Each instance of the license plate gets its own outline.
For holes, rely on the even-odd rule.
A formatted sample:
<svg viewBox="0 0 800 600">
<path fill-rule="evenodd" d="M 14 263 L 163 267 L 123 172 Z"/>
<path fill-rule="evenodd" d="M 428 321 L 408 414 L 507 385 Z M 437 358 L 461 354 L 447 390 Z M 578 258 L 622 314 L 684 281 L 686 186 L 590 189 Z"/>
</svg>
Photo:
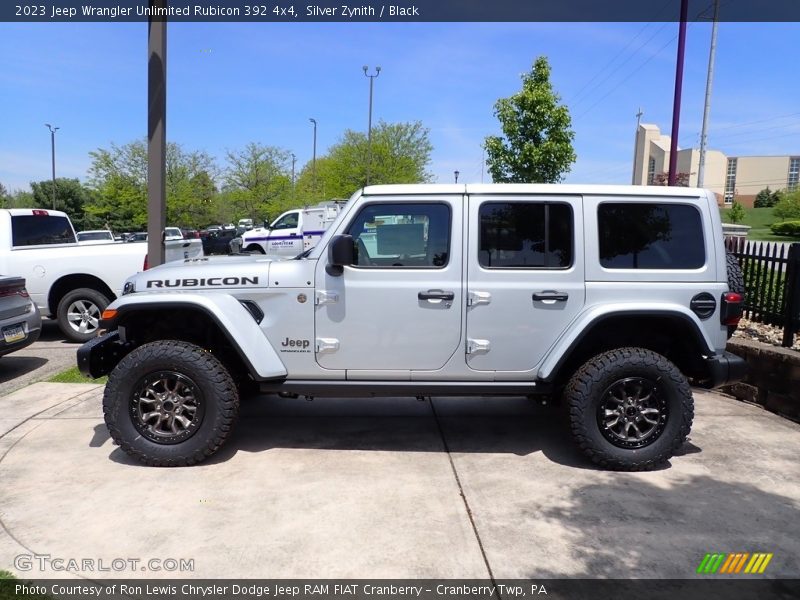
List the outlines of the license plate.
<svg viewBox="0 0 800 600">
<path fill-rule="evenodd" d="M 22 324 L 6 327 L 2 331 L 3 337 L 6 343 L 13 343 L 18 341 L 23 340 L 28 336 Z"/>
</svg>

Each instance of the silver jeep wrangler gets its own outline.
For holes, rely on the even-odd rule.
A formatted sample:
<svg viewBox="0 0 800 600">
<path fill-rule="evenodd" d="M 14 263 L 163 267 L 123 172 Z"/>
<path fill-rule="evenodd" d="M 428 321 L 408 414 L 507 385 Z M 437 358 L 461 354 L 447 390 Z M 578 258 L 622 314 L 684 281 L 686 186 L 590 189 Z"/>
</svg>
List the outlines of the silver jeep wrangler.
<svg viewBox="0 0 800 600">
<path fill-rule="evenodd" d="M 277 261 L 258 255 L 235 255 L 170 263 L 130 277 L 123 295 L 103 312 L 103 333 L 78 351 L 80 371 L 93 377 L 109 374 L 103 402 L 104 417 L 112 438 L 127 452 L 149 465 L 168 466 L 196 464 L 216 452 L 230 435 L 237 416 L 242 386 L 256 386 L 259 391 L 312 397 L 518 395 L 551 397 L 567 409 L 573 439 L 591 460 L 613 470 L 649 470 L 670 458 L 684 443 L 694 418 L 691 384 L 712 387 L 742 378 L 746 363 L 725 351 L 726 342 L 741 315 L 744 292 L 738 263 L 725 252 L 716 198 L 707 190 L 663 187 L 519 185 L 407 185 L 367 187 L 352 197 L 317 246 L 291 260 Z"/>
</svg>

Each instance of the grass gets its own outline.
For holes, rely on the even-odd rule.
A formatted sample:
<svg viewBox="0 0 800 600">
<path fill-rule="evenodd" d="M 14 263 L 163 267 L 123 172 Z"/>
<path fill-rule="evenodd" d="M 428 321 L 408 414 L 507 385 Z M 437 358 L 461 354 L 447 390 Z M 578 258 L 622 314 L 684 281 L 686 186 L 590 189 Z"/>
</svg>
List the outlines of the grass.
<svg viewBox="0 0 800 600">
<path fill-rule="evenodd" d="M 48 382 L 65 383 L 93 383 L 104 384 L 107 380 L 107 375 L 97 379 L 91 379 L 80 373 L 78 367 L 72 367 L 55 375 L 46 381 Z"/>
<path fill-rule="evenodd" d="M 16 578 L 11 572 L 4 570 L 0 570 L 0 579 L 16 579 Z"/>
<path fill-rule="evenodd" d="M 770 225 L 778 220 L 773 213 L 773 208 L 744 208 L 746 215 L 744 220 L 740 224 L 751 226 L 747 239 L 758 241 L 779 241 L 798 242 L 798 238 L 774 235 L 770 229 Z M 722 221 L 726 223 L 731 222 L 728 216 L 730 209 L 725 209 L 721 208 L 720 210 Z"/>
</svg>

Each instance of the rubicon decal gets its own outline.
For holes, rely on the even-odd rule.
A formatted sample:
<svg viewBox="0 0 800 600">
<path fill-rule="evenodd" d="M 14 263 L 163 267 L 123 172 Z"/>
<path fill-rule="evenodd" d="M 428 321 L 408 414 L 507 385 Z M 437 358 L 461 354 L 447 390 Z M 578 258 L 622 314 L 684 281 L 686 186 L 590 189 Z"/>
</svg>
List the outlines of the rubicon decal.
<svg viewBox="0 0 800 600">
<path fill-rule="evenodd" d="M 223 277 L 201 278 L 172 279 L 160 280 L 148 280 L 146 288 L 168 288 L 191 287 L 226 286 L 234 286 L 257 285 L 260 278 L 256 277 Z"/>
<path fill-rule="evenodd" d="M 763 574 L 773 557 L 773 553 L 754 553 L 741 552 L 737 553 L 707 553 L 702 560 L 697 568 L 696 573 L 701 574 Z"/>
</svg>

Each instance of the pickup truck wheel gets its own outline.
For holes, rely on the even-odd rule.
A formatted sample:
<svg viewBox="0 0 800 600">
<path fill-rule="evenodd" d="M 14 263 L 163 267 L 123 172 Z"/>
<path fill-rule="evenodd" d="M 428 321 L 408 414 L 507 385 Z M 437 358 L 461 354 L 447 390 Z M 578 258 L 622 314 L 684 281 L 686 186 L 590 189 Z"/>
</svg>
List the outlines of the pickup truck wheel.
<svg viewBox="0 0 800 600">
<path fill-rule="evenodd" d="M 104 418 L 112 439 L 127 453 L 149 466 L 185 466 L 199 463 L 215 453 L 229 437 L 238 414 L 239 397 L 235 383 L 222 363 L 206 350 L 184 341 L 165 340 L 145 344 L 129 353 L 110 374 L 103 399 Z"/>
<path fill-rule="evenodd" d="M 85 342 L 96 336 L 102 312 L 110 302 L 102 293 L 90 288 L 80 288 L 67 293 L 60 301 L 57 308 L 57 320 L 59 327 L 66 337 L 72 341 L 79 342 Z"/>
<path fill-rule="evenodd" d="M 568 409 L 571 431 L 580 449 L 595 463 L 613 470 L 636 471 L 653 469 L 667 461 L 684 443 L 691 427 L 694 411 L 692 393 L 686 378 L 668 359 L 650 350 L 639 348 L 620 348 L 599 355 L 591 359 L 576 372 L 564 390 L 564 403 Z"/>
<path fill-rule="evenodd" d="M 250 244 L 250 245 L 246 247 L 246 251 L 248 252 L 261 254 L 265 254 L 264 250 L 260 245 L 256 244 Z"/>
</svg>

